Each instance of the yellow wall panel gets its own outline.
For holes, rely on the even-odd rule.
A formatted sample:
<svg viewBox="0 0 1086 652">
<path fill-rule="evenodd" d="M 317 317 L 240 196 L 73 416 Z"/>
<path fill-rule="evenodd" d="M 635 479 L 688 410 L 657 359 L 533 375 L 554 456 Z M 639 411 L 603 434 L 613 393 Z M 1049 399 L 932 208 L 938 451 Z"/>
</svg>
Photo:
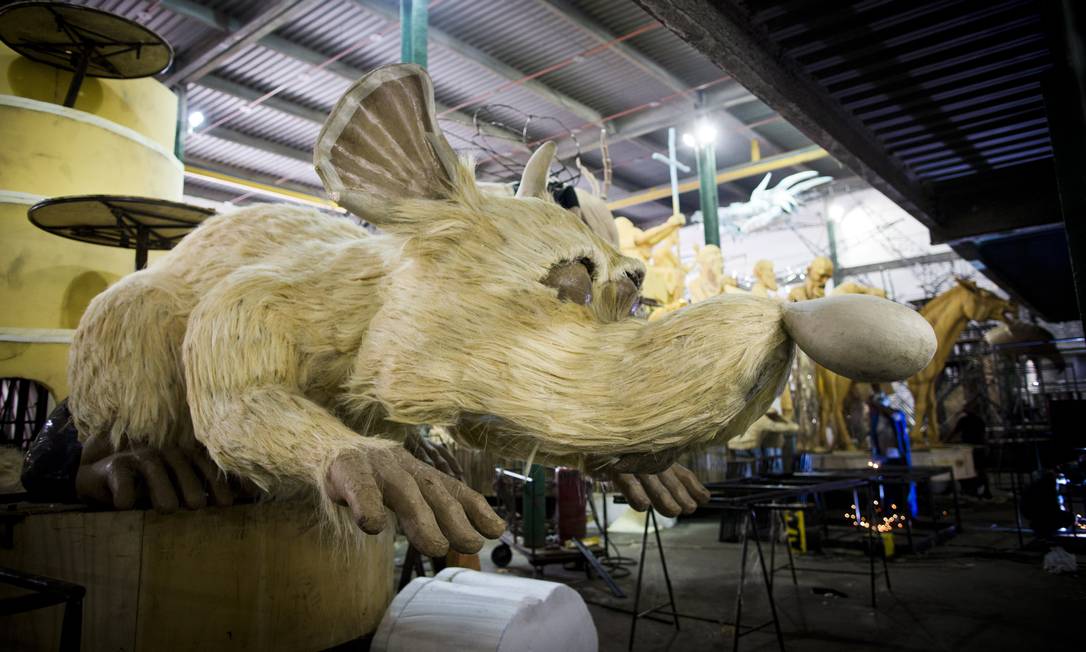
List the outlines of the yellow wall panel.
<svg viewBox="0 0 1086 652">
<path fill-rule="evenodd" d="M 134 269 L 134 251 L 87 244 L 54 236 L 32 225 L 25 214 L 34 198 L 86 194 L 118 194 L 181 200 L 183 185 L 183 168 L 172 152 L 177 108 L 175 95 L 155 80 L 86 80 L 73 110 L 60 105 L 71 74 L 26 60 L 0 45 L 0 191 L 0 377 L 16 376 L 34 379 L 49 386 L 59 400 L 67 395 L 67 344 L 15 342 L 12 329 L 74 329 L 91 298 Z"/>
<path fill-rule="evenodd" d="M 163 85 L 152 78 L 128 80 L 102 79 L 87 77 L 81 87 L 74 108 L 93 114 L 134 130 L 155 141 L 169 151 L 174 150 L 178 106 L 176 95 Z M 13 95 L 60 105 L 65 97 L 72 73 L 31 61 L 0 44 L 0 94 Z"/>
</svg>

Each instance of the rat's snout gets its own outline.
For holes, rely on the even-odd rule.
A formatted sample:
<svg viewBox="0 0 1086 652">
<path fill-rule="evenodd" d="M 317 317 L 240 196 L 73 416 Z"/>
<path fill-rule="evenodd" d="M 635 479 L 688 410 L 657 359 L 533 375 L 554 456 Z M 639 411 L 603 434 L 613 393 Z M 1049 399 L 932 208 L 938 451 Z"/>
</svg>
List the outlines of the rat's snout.
<svg viewBox="0 0 1086 652">
<path fill-rule="evenodd" d="M 916 311 L 892 301 L 865 295 L 843 295 L 788 304 L 784 306 L 783 318 L 785 330 L 801 349 L 817 363 L 838 374 L 861 382 L 889 382 L 908 378 L 925 368 L 936 352 L 937 342 L 932 326 Z"/>
</svg>

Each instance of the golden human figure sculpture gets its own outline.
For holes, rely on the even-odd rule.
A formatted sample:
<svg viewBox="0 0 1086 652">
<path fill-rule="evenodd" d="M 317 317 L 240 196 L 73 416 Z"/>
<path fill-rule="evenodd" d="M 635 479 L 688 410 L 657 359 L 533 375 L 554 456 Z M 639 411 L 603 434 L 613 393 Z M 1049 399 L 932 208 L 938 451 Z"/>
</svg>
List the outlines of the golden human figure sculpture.
<svg viewBox="0 0 1086 652">
<path fill-rule="evenodd" d="M 695 257 L 698 275 L 689 284 L 689 292 L 692 303 L 698 303 L 708 298 L 723 293 L 724 289 L 723 256 L 719 246 L 709 244 L 703 247 L 696 247 Z"/>
<path fill-rule="evenodd" d="M 685 279 L 689 269 L 681 263 L 678 253 L 678 230 L 675 230 L 654 248 L 650 262 L 646 272 L 646 278 L 643 290 L 643 295 L 658 301 L 661 305 L 651 313 L 650 319 L 656 319 L 687 304 L 685 297 L 686 292 Z"/>
<path fill-rule="evenodd" d="M 832 261 L 826 256 L 817 256 L 808 266 L 803 285 L 793 287 L 788 296 L 789 301 L 800 301 L 824 297 L 826 284 L 833 275 L 834 269 Z"/>
<path fill-rule="evenodd" d="M 724 259 L 721 249 L 716 245 L 711 244 L 701 247 L 695 246 L 698 275 L 690 284 L 689 291 L 692 303 L 696 303 L 711 297 L 738 289 L 735 278 L 725 273 L 724 268 Z"/>
<path fill-rule="evenodd" d="M 680 214 L 670 216 L 665 223 L 649 229 L 643 230 L 635 226 L 628 218 L 622 217 L 615 218 L 615 225 L 618 231 L 621 253 L 627 256 L 638 259 L 647 264 L 651 261 L 654 247 L 673 234 L 677 234 L 679 228 L 685 224 L 685 217 Z"/>
<path fill-rule="evenodd" d="M 657 318 L 684 305 L 684 282 L 686 270 L 679 261 L 677 250 L 678 229 L 685 224 L 685 217 L 680 214 L 672 215 L 665 223 L 646 230 L 639 229 L 626 217 L 615 218 L 620 244 L 620 250 L 623 254 L 640 260 L 646 264 L 646 273 L 642 288 L 642 296 L 658 305 L 651 315 Z"/>
<path fill-rule="evenodd" d="M 679 229 L 674 229 L 656 246 L 652 250 L 652 264 L 664 267 L 679 268 L 683 267 L 679 254 Z"/>
<path fill-rule="evenodd" d="M 975 282 L 965 279 L 958 279 L 957 284 L 949 290 L 935 297 L 921 308 L 920 313 L 932 326 L 937 338 L 937 349 L 932 361 L 921 371 L 908 379 L 907 385 L 914 398 L 914 408 L 915 420 L 910 432 L 910 438 L 914 446 L 937 446 L 940 441 L 939 425 L 935 392 L 936 383 L 958 338 L 968 322 L 997 320 L 1006 322 L 1008 313 L 1015 311 L 1013 303 L 977 286 Z"/>
<path fill-rule="evenodd" d="M 764 259 L 756 261 L 753 270 L 755 281 L 751 289 L 751 293 L 757 296 L 766 297 L 775 296 L 778 289 L 774 267 L 772 261 Z"/>
</svg>

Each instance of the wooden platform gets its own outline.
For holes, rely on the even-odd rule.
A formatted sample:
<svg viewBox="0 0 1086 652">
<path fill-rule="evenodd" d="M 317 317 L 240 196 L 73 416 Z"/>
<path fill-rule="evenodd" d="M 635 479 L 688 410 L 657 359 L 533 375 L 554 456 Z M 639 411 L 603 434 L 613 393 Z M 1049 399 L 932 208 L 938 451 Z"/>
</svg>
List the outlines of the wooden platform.
<svg viewBox="0 0 1086 652">
<path fill-rule="evenodd" d="M 83 614 L 83 651 L 104 650 L 320 650 L 350 641 L 374 631 L 393 595 L 393 550 L 391 528 L 379 536 L 365 537 L 354 551 L 331 541 L 316 526 L 313 507 L 304 503 L 283 502 L 208 509 L 165 516 L 150 511 L 96 512 L 29 507 L 25 519 L 13 526 L 13 548 L 0 547 L 0 565 L 83 585 L 88 589 Z M 57 606 L 0 619 L 0 650 L 58 650 L 62 607 Z M 0 598 L 19 594 L 19 590 L 0 586 Z"/>
<path fill-rule="evenodd" d="M 954 478 L 958 481 L 977 477 L 973 461 L 973 447 L 968 445 L 954 445 L 922 450 L 912 450 L 912 464 L 921 467 L 934 467 L 941 466 L 954 468 Z M 871 459 L 869 451 L 836 451 L 831 453 L 809 453 L 812 463 L 811 471 L 825 471 L 864 468 L 868 466 Z M 941 477 L 936 476 L 936 480 L 949 481 L 949 473 Z"/>
</svg>

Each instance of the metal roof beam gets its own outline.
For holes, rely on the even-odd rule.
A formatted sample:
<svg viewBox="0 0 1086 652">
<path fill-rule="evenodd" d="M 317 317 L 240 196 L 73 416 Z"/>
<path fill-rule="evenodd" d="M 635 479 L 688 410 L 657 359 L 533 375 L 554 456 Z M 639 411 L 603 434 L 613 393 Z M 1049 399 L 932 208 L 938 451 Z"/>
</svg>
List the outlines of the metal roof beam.
<svg viewBox="0 0 1086 652">
<path fill-rule="evenodd" d="M 207 26 L 227 32 L 232 32 L 241 28 L 243 24 L 240 20 L 190 0 L 160 0 L 159 4 L 172 12 L 200 22 Z"/>
<path fill-rule="evenodd" d="M 271 33 L 303 11 L 316 4 L 320 0 L 279 0 L 250 21 L 233 29 L 228 29 L 225 37 L 215 40 L 212 46 L 179 63 L 174 70 L 165 77 L 164 83 L 170 86 L 190 83 L 211 72 L 242 50 Z"/>
<path fill-rule="evenodd" d="M 729 107 L 756 100 L 754 96 L 737 84 L 732 84 L 727 87 L 706 93 L 700 106 L 695 107 L 693 100 L 677 102 L 649 109 L 607 122 L 607 141 L 609 145 L 638 138 L 671 126 L 676 126 L 694 121 L 698 117 L 714 111 L 726 111 Z M 576 154 L 576 146 L 572 138 L 567 138 L 558 142 L 558 157 L 563 158 Z M 723 125 L 723 130 L 750 130 L 730 113 L 725 118 L 732 118 Z M 601 143 L 598 139 L 592 143 L 581 141 L 581 152 L 587 152 L 599 149 Z"/>
<path fill-rule="evenodd" d="M 560 18 L 568 22 L 601 44 L 611 43 L 611 51 L 676 92 L 684 93 L 689 91 L 690 85 L 658 64 L 626 41 L 614 42 L 618 37 L 595 21 L 585 12 L 566 0 L 534 0 L 538 4 L 547 9 Z M 724 123 L 722 127 L 724 131 L 740 133 L 751 139 L 756 139 L 766 144 L 769 153 L 778 152 L 782 150 L 772 142 L 729 114 L 719 117 Z M 657 144 L 633 135 L 630 139 L 639 141 L 655 150 L 660 148 Z"/>
<path fill-rule="evenodd" d="M 720 3 L 707 0 L 634 0 L 642 7 L 680 37 L 705 55 L 841 162 L 929 227 L 938 227 L 933 201 L 917 182 L 900 168 L 867 131 L 859 125 L 817 84 L 779 52 L 774 45 L 760 35 L 744 10 L 735 3 Z"/>
<path fill-rule="evenodd" d="M 319 125 L 324 123 L 328 114 L 323 111 L 312 109 L 275 95 L 269 97 L 264 93 L 250 87 L 213 75 L 205 75 L 197 83 L 201 86 L 244 100 L 250 103 L 260 100 L 260 106 L 264 106 Z"/>
<path fill-rule="evenodd" d="M 1060 220 L 1060 202 L 1053 160 L 1048 159 L 996 170 L 986 175 L 978 175 L 971 183 L 956 179 L 953 183 L 936 184 L 939 214 L 955 216 L 953 220 L 931 229 L 932 243 L 941 243 L 978 237 L 1019 228 L 1049 224 Z"/>
<path fill-rule="evenodd" d="M 535 0 L 537 4 L 547 9 L 560 18 L 568 22 L 601 44 L 611 43 L 618 37 L 595 21 L 583 11 L 566 0 Z M 610 47 L 611 51 L 677 92 L 683 92 L 689 88 L 688 84 L 665 69 L 628 43 L 624 41 L 615 43 Z"/>
<path fill-rule="evenodd" d="M 315 66 L 321 67 L 324 71 L 352 82 L 361 78 L 367 72 L 340 61 L 328 62 L 329 56 L 273 34 L 268 34 L 259 39 L 259 44 L 284 56 Z M 242 24 L 238 20 L 187 0 L 162 0 L 161 4 L 176 13 L 198 21 L 208 26 L 222 30 L 236 29 Z M 259 97 L 264 97 L 263 93 L 214 76 L 210 83 L 196 82 L 213 89 L 251 101 L 255 92 Z M 307 119 L 314 119 L 314 110 L 274 96 L 262 102 L 266 106 Z M 448 107 L 436 101 L 436 112 L 447 114 L 447 119 L 467 125 L 473 124 L 472 117 L 461 111 L 448 112 Z M 480 129 L 494 137 L 520 141 L 520 134 L 513 131 L 501 129 L 493 125 L 480 125 Z M 323 124 L 326 114 L 313 121 Z"/>
<path fill-rule="evenodd" d="M 185 165 L 202 169 L 243 180 L 281 188 L 295 192 L 313 196 L 318 199 L 324 196 L 324 189 L 297 182 L 283 181 L 273 175 L 269 175 L 252 170 L 217 162 L 199 157 L 187 157 Z"/>
<path fill-rule="evenodd" d="M 199 85 L 250 102 L 263 98 L 258 106 L 270 108 L 322 126 L 328 116 L 326 112 L 304 106 L 278 96 L 267 97 L 267 94 L 247 86 L 213 75 L 209 75 L 196 82 Z M 505 139 L 519 143 L 521 139 L 521 134 L 489 124 L 479 124 L 479 129 L 488 135 L 497 138 Z M 464 113 L 452 112 L 445 120 L 471 126 L 471 117 Z M 442 105 L 437 103 L 439 113 Z"/>
<path fill-rule="evenodd" d="M 210 129 L 198 132 L 197 135 L 205 135 L 280 156 L 309 164 L 312 164 L 313 158 L 312 153 L 242 133 L 232 129 L 220 126 L 216 126 Z"/>
<path fill-rule="evenodd" d="M 435 28 L 431 25 L 429 29 L 429 40 L 433 43 L 481 66 L 498 76 L 512 82 L 552 104 L 564 108 L 587 122 L 602 123 L 603 117 L 601 113 L 571 97 L 556 90 L 537 79 L 525 79 L 528 75 L 473 46 Z M 399 15 L 397 10 L 377 0 L 353 0 L 363 9 L 391 23 L 399 23 Z"/>
<path fill-rule="evenodd" d="M 257 41 L 260 45 L 288 57 L 316 66 L 322 66 L 325 71 L 353 81 L 362 76 L 362 71 L 340 61 L 334 61 L 324 66 L 330 57 L 324 54 L 305 47 L 273 34 L 266 34 Z M 200 22 L 207 26 L 227 32 L 237 31 L 244 25 L 240 20 L 209 8 L 189 0 L 161 0 L 160 4 L 175 13 Z"/>
<path fill-rule="evenodd" d="M 864 275 L 919 265 L 926 265 L 953 262 L 962 258 L 955 252 L 951 251 L 931 254 L 927 254 L 876 263 L 841 268 L 837 271 L 841 277 Z"/>
</svg>

